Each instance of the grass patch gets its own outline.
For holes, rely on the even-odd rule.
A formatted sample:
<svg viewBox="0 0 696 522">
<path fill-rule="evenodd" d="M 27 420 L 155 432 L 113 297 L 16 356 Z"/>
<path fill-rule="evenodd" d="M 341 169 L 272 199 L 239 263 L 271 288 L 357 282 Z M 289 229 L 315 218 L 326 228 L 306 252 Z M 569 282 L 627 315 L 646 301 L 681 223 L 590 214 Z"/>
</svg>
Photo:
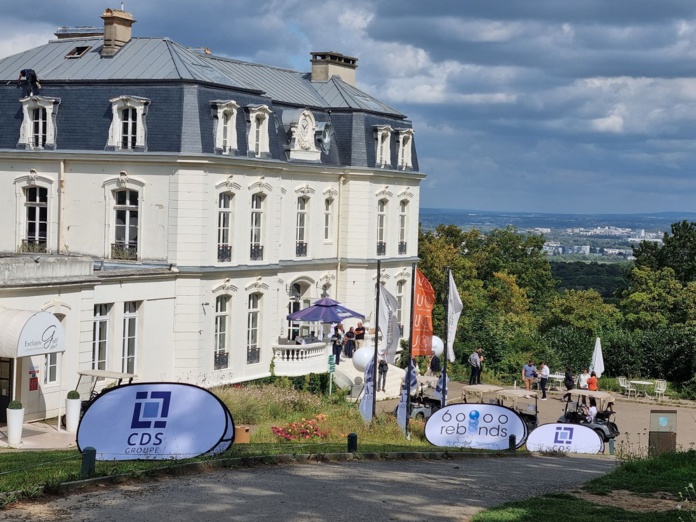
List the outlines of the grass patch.
<svg viewBox="0 0 696 522">
<path fill-rule="evenodd" d="M 657 512 L 640 513 L 627 511 L 621 508 L 601 506 L 590 503 L 568 494 L 553 494 L 534 498 L 525 501 L 508 503 L 479 513 L 472 518 L 470 522 L 555 522 L 559 520 L 566 522 L 586 522 L 590 520 L 594 522 L 674 522 L 679 520 L 680 511 L 676 510 Z"/>
</svg>

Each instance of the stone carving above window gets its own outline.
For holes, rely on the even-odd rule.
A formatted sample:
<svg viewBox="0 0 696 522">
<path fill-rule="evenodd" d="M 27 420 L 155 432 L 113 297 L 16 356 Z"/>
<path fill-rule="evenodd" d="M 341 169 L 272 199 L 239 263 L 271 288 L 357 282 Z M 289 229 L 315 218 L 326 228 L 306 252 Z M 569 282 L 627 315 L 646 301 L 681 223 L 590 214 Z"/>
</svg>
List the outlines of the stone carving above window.
<svg viewBox="0 0 696 522">
<path fill-rule="evenodd" d="M 316 162 L 320 161 L 321 152 L 317 147 L 315 141 L 317 129 L 317 123 L 310 110 L 298 110 L 283 111 L 283 124 L 289 137 L 289 144 L 287 148 L 290 160 L 295 160 Z"/>
</svg>

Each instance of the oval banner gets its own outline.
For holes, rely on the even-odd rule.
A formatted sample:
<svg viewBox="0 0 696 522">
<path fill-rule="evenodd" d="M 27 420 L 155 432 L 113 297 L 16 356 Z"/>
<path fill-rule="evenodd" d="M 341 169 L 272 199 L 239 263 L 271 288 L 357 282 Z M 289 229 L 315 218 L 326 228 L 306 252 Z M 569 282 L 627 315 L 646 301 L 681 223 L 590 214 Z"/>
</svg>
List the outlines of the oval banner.
<svg viewBox="0 0 696 522">
<path fill-rule="evenodd" d="M 527 426 L 520 416 L 514 411 L 504 406 L 485 404 L 454 404 L 439 410 L 432 415 L 428 420 L 425 427 L 425 435 L 428 441 L 435 446 L 454 447 L 462 447 L 493 450 L 504 450 L 509 448 L 509 439 L 512 434 L 516 436 L 516 449 L 523 445 L 527 436 Z"/>
<path fill-rule="evenodd" d="M 77 444 L 80 451 L 89 446 L 96 448 L 98 460 L 170 459 L 192 458 L 207 453 L 218 453 L 228 450 L 234 439 L 234 425 L 232 417 L 226 405 L 210 391 L 193 385 L 178 383 L 139 383 L 120 386 L 109 389 L 97 397 L 84 414 L 78 427 Z"/>
<path fill-rule="evenodd" d="M 603 439 L 599 434 L 589 427 L 583 425 L 563 423 L 552 423 L 539 426 L 531 432 L 527 440 L 526 446 L 529 451 L 548 452 L 552 451 L 557 452 L 574 453 L 595 454 L 604 452 L 604 444 Z"/>
</svg>

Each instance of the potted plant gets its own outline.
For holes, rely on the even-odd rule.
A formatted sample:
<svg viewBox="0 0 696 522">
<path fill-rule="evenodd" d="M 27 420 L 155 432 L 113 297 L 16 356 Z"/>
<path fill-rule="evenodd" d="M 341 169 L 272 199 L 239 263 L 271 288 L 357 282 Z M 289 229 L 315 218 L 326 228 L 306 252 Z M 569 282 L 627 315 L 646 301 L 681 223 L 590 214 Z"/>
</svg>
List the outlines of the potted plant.
<svg viewBox="0 0 696 522">
<path fill-rule="evenodd" d="M 6 411 L 7 419 L 7 434 L 8 444 L 11 446 L 16 446 L 21 443 L 23 422 L 24 420 L 24 409 L 22 404 L 19 400 L 14 400 L 9 403 Z"/>
<path fill-rule="evenodd" d="M 66 399 L 66 430 L 71 433 L 76 432 L 79 424 L 81 407 L 81 400 L 79 392 L 75 390 L 72 390 L 68 392 Z"/>
</svg>

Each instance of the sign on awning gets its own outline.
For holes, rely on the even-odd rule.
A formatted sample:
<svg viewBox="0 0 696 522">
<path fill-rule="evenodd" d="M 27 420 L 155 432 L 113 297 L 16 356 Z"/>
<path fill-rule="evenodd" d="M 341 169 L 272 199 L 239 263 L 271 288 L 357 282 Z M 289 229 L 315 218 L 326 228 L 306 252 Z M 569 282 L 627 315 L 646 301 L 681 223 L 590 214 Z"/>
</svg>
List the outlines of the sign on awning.
<svg viewBox="0 0 696 522">
<path fill-rule="evenodd" d="M 65 336 L 63 328 L 59 321 L 53 314 L 43 311 L 31 311 L 0 308 L 0 357 L 7 358 L 15 358 L 56 353 L 65 351 Z"/>
</svg>

